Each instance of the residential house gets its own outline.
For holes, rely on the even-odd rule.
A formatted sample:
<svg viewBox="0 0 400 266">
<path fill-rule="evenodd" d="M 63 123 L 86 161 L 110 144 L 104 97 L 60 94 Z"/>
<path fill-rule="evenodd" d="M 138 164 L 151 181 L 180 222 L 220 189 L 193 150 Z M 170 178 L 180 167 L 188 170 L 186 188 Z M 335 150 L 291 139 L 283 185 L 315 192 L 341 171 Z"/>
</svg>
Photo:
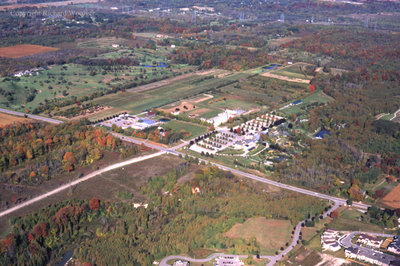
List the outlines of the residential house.
<svg viewBox="0 0 400 266">
<path fill-rule="evenodd" d="M 389 245 L 387 249 L 388 251 L 393 253 L 396 254 L 400 254 L 400 238 L 397 236 L 396 235 L 393 239 L 393 240 Z"/>
<path fill-rule="evenodd" d="M 399 265 L 398 262 L 395 257 L 378 251 L 374 251 L 369 249 L 358 248 L 354 247 L 350 247 L 345 250 L 345 256 L 350 259 L 362 261 L 373 265 L 387 266 L 392 265 Z"/>
<path fill-rule="evenodd" d="M 240 260 L 239 256 L 223 255 L 225 256 L 220 256 L 220 257 L 216 259 L 215 266 L 223 266 L 228 265 L 233 266 L 233 265 L 237 266 L 241 266 L 244 265 L 244 262 Z"/>
<path fill-rule="evenodd" d="M 173 265 L 176 266 L 186 266 L 190 265 L 190 263 L 186 261 L 178 260 L 176 261 L 175 261 Z"/>
<path fill-rule="evenodd" d="M 338 240 L 339 236 L 339 232 L 334 230 L 328 229 L 321 235 L 321 239 L 322 249 L 324 250 L 328 250 L 336 252 L 337 251 L 341 249 L 341 248 L 337 240 Z"/>
<path fill-rule="evenodd" d="M 363 245 L 377 249 L 380 247 L 383 242 L 383 239 L 381 239 L 375 236 L 365 234 L 361 234 L 357 240 L 357 243 L 363 244 Z"/>
</svg>

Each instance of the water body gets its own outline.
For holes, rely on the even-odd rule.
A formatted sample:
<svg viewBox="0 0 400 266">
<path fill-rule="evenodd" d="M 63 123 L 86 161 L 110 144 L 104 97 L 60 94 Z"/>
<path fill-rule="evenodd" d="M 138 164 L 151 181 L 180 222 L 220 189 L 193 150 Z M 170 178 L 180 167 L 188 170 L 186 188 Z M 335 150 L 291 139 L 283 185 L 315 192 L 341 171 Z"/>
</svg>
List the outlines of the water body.
<svg viewBox="0 0 400 266">
<path fill-rule="evenodd" d="M 154 66 L 152 65 L 141 65 L 141 67 L 146 67 L 151 68 L 156 67 L 157 68 L 162 67 L 163 68 L 167 67 L 165 63 L 163 62 L 159 65 Z"/>
</svg>

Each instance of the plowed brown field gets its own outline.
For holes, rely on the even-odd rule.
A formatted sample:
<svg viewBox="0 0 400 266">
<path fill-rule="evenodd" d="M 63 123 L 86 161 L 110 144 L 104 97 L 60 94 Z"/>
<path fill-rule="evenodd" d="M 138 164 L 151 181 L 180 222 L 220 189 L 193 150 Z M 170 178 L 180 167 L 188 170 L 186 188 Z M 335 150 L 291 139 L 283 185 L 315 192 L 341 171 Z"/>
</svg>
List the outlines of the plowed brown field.
<svg viewBox="0 0 400 266">
<path fill-rule="evenodd" d="M 59 50 L 58 49 L 58 48 L 49 47 L 37 45 L 25 44 L 20 44 L 22 45 L 17 45 L 13 46 L 5 47 L 0 48 L 0 57 L 13 58 L 17 58 L 30 55 Z"/>
<path fill-rule="evenodd" d="M 400 208 L 400 185 L 398 185 L 390 191 L 390 193 L 385 196 L 382 200 L 383 203 L 388 206 L 394 208 Z"/>
</svg>

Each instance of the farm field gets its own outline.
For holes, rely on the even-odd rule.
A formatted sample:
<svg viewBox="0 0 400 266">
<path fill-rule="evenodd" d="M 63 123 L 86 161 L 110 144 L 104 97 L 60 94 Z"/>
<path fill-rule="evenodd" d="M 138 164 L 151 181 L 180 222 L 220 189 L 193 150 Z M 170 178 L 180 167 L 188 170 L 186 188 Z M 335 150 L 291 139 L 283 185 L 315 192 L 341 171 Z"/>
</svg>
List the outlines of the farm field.
<svg viewBox="0 0 400 266">
<path fill-rule="evenodd" d="M 254 76 L 244 76 L 237 82 L 221 88 L 220 94 L 228 98 L 238 99 L 254 105 L 268 106 L 276 109 L 280 104 L 299 98 L 304 97 L 308 94 L 308 89 L 306 84 L 304 84 L 289 82 L 276 79 L 273 79 L 260 75 Z"/>
<path fill-rule="evenodd" d="M 262 254 L 273 255 L 275 251 L 284 246 L 291 238 L 291 234 L 292 226 L 289 220 L 266 219 L 265 217 L 259 217 L 255 218 L 251 218 L 247 220 L 242 224 L 236 224 L 228 231 L 223 235 L 230 238 L 240 238 L 248 240 L 255 237 L 261 247 Z"/>
<path fill-rule="evenodd" d="M 42 46 L 38 45 L 24 44 L 19 44 L 21 45 L 17 45 L 8 47 L 1 47 L 0 50 L 0 57 L 11 58 L 17 58 L 25 56 L 37 54 L 41 53 L 54 51 L 58 50 L 58 48 Z"/>
<path fill-rule="evenodd" d="M 394 188 L 382 199 L 382 203 L 392 208 L 399 209 L 400 207 L 400 184 Z"/>
<path fill-rule="evenodd" d="M 174 131 L 180 132 L 181 131 L 189 132 L 192 134 L 191 135 L 187 137 L 191 139 L 200 136 L 206 133 L 207 133 L 207 127 L 183 121 L 176 120 L 172 120 L 167 123 L 163 125 L 163 128 L 169 128 L 173 130 Z"/>
<path fill-rule="evenodd" d="M 10 124 L 18 122 L 24 123 L 29 121 L 33 121 L 31 119 L 27 119 L 22 117 L 13 116 L 8 114 L 0 113 L 0 126 L 4 126 Z"/>
<path fill-rule="evenodd" d="M 25 7 L 34 7 L 39 8 L 51 6 L 61 6 L 68 5 L 72 3 L 76 4 L 91 3 L 97 2 L 97 0 L 71 0 L 67 1 L 51 2 L 32 4 L 17 4 L 0 6 L 0 9 L 1 11 L 6 10 L 10 10 Z"/>
<path fill-rule="evenodd" d="M 165 80 L 165 85 L 138 92 L 133 89 L 126 92 L 109 95 L 94 100 L 95 103 L 101 104 L 114 107 L 117 110 L 128 110 L 133 113 L 137 114 L 149 109 L 162 107 L 166 105 L 171 106 L 171 104 L 212 90 L 226 83 L 227 79 L 221 78 L 221 79 L 208 76 L 188 75 L 182 79 L 174 78 L 176 82 L 170 83 Z M 198 105 L 203 106 L 200 102 Z"/>
</svg>

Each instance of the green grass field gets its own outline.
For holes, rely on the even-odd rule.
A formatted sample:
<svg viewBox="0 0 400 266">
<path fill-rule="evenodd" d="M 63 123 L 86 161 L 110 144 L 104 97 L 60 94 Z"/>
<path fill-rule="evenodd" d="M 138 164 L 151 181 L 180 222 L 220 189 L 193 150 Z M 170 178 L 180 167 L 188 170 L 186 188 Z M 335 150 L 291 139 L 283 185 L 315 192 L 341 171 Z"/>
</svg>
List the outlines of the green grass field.
<svg viewBox="0 0 400 266">
<path fill-rule="evenodd" d="M 313 77 L 314 76 L 304 75 L 304 69 L 305 71 L 306 64 L 294 64 L 296 65 L 289 66 L 278 70 L 273 72 L 275 74 L 288 77 L 291 78 L 308 79 L 312 79 Z M 302 67 L 303 71 L 301 69 Z"/>
<path fill-rule="evenodd" d="M 104 91 L 111 88 L 114 85 L 121 85 L 127 82 L 133 81 L 134 77 L 141 74 L 139 67 L 124 67 L 114 72 L 108 72 L 104 75 L 102 67 L 91 67 L 75 64 L 66 64 L 62 66 L 53 66 L 51 69 L 42 71 L 39 75 L 33 76 L 22 76 L 19 81 L 14 81 L 1 79 L 1 87 L 5 90 L 10 90 L 15 91 L 14 100 L 10 102 L 5 99 L 0 99 L 0 106 L 7 107 L 8 102 L 8 108 L 21 111 L 26 108 L 33 109 L 46 102 L 55 98 L 60 100 L 69 98 L 73 96 L 79 97 L 92 94 L 97 91 Z M 155 70 L 147 70 L 145 74 L 142 74 L 142 78 L 138 77 L 138 81 L 143 80 L 157 79 L 163 76 L 171 76 L 173 72 L 169 69 L 157 69 Z M 27 102 L 27 96 L 31 90 L 36 90 L 35 98 L 31 101 Z M 95 74 L 91 74 L 93 70 Z"/>
<path fill-rule="evenodd" d="M 207 127 L 183 121 L 176 120 L 172 120 L 162 126 L 164 127 L 162 128 L 170 128 L 175 131 L 179 131 L 183 130 L 191 133 L 190 139 L 193 138 L 200 136 L 206 133 L 208 129 L 207 128 Z"/>
<path fill-rule="evenodd" d="M 344 208 L 346 209 L 341 209 L 339 218 L 335 219 L 329 224 L 330 228 L 337 230 L 346 231 L 358 231 L 375 232 L 382 233 L 383 229 L 376 225 L 368 223 L 367 223 L 357 220 L 364 214 L 352 208 Z"/>
<path fill-rule="evenodd" d="M 303 103 L 297 105 L 291 106 L 280 111 L 287 115 L 302 113 L 307 112 L 301 108 L 304 107 L 314 103 L 319 103 L 324 104 L 329 102 L 332 101 L 332 98 L 328 96 L 321 91 L 316 91 L 316 92 L 310 95 L 303 99 Z"/>
<path fill-rule="evenodd" d="M 227 148 L 223 150 L 222 149 L 219 153 L 218 151 L 218 154 L 223 154 L 221 155 L 228 154 L 235 154 L 233 155 L 242 154 L 245 152 L 242 150 L 236 150 L 231 148 Z"/>
<path fill-rule="evenodd" d="M 272 255 L 282 247 L 284 247 L 287 242 L 290 242 L 292 226 L 289 220 L 267 219 L 263 217 L 258 217 L 256 218 L 251 218 L 247 220 L 242 224 L 236 224 L 227 232 L 224 235 L 230 238 L 240 238 L 248 240 L 255 237 L 260 245 L 262 254 L 267 254 Z"/>
</svg>

